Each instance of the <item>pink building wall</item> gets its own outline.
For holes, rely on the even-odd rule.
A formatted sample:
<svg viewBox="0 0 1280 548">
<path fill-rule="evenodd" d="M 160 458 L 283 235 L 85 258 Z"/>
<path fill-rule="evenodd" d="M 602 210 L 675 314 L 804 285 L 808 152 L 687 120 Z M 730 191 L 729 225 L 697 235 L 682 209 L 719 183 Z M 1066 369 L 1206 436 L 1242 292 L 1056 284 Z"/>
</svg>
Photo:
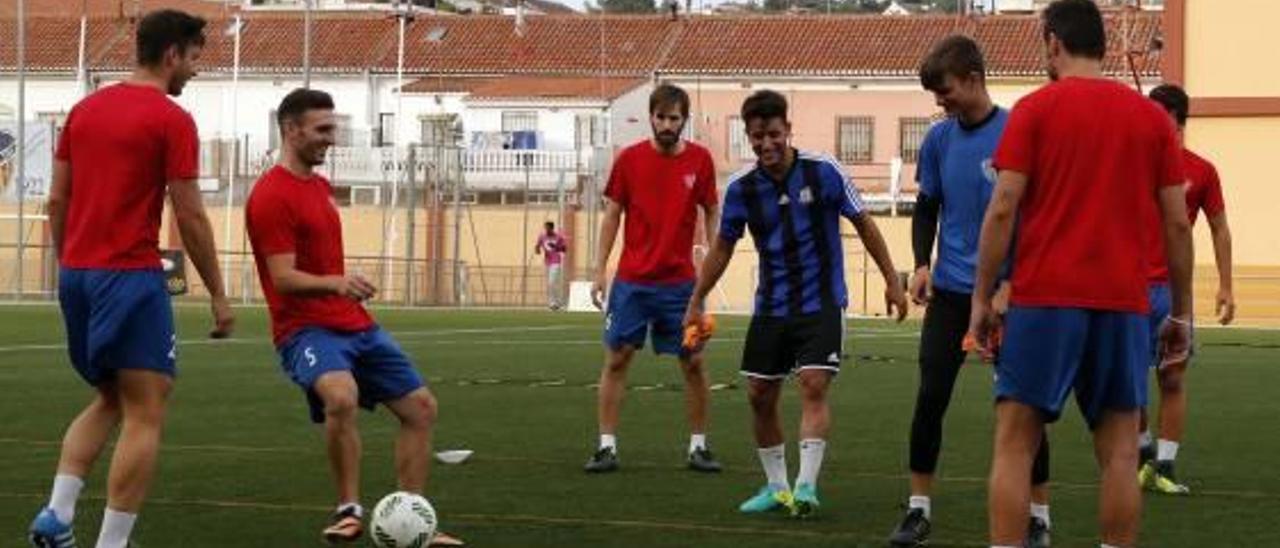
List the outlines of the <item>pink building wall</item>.
<svg viewBox="0 0 1280 548">
<path fill-rule="evenodd" d="M 845 165 L 865 191 L 886 191 L 889 161 L 899 155 L 900 135 L 900 119 L 912 117 L 931 117 L 940 112 L 931 95 L 923 90 L 910 88 L 883 90 L 841 89 L 824 84 L 822 89 L 812 85 L 752 85 L 738 89 L 725 89 L 725 83 L 719 83 L 714 87 L 700 86 L 695 82 L 675 81 L 689 92 L 691 97 L 694 138 L 710 148 L 722 178 L 750 162 L 733 157 L 730 150 L 729 131 L 742 131 L 741 127 L 728 128 L 730 118 L 738 115 L 743 100 L 758 89 L 774 89 L 788 97 L 794 144 L 799 148 L 837 155 L 837 119 L 846 116 L 868 116 L 873 118 L 873 163 L 866 165 Z M 914 189 L 914 164 L 907 164 L 902 179 L 905 189 Z"/>
</svg>

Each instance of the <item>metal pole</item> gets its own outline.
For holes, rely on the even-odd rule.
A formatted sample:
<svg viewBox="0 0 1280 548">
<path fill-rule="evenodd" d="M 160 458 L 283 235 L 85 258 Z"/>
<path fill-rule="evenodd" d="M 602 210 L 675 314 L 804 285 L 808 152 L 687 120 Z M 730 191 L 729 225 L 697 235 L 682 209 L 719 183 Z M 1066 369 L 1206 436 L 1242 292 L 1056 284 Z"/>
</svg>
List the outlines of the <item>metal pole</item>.
<svg viewBox="0 0 1280 548">
<path fill-rule="evenodd" d="M 416 203 L 414 192 L 416 169 L 416 146 L 408 149 L 407 160 L 408 170 L 407 187 L 408 195 L 407 199 L 408 205 L 408 213 L 406 243 L 407 252 L 405 279 L 406 284 L 405 291 L 405 304 L 410 305 L 414 304 L 413 288 L 414 284 L 415 232 L 416 212 L 415 207 Z"/>
<path fill-rule="evenodd" d="M 526 152 L 522 154 L 525 171 L 525 180 L 523 202 L 523 220 L 522 224 L 523 234 L 521 242 L 519 247 L 522 251 L 522 265 L 521 288 L 520 302 L 521 306 L 525 306 L 527 299 L 527 285 L 529 254 L 525 246 L 529 240 L 528 233 L 529 202 L 530 196 L 530 167 L 531 153 Z"/>
<path fill-rule="evenodd" d="M 82 11 L 80 21 L 77 75 L 77 82 L 80 88 L 80 93 L 81 97 L 87 94 L 88 86 L 86 55 L 87 31 L 87 18 L 82 5 Z"/>
<path fill-rule="evenodd" d="M 384 237 L 387 250 L 394 250 L 397 238 L 396 226 L 399 186 L 404 173 L 401 152 L 401 142 L 398 126 L 401 120 L 402 110 L 402 96 L 405 44 L 405 35 L 407 19 L 407 13 L 403 11 L 397 11 L 398 29 L 398 37 L 396 102 L 392 134 L 393 158 L 395 165 L 395 173 L 392 183 L 390 204 L 391 212 L 389 219 L 385 227 Z M 384 272 L 384 286 L 390 286 L 392 271 L 392 259 L 389 251 L 384 254 L 385 267 Z"/>
<path fill-rule="evenodd" d="M 451 160 L 456 158 L 456 162 L 450 161 L 451 170 L 445 172 L 455 176 L 450 177 L 453 187 L 454 224 L 453 237 L 453 282 L 454 304 L 460 307 L 462 303 L 461 283 L 460 236 L 462 214 L 461 205 L 461 197 L 464 180 L 461 157 L 462 153 L 460 148 L 449 145 Z"/>
<path fill-rule="evenodd" d="M 231 271 L 232 212 L 237 167 L 236 163 L 237 157 L 236 151 L 238 143 L 237 131 L 238 85 L 240 66 L 241 40 L 241 16 L 238 12 L 234 18 L 233 61 L 233 77 L 231 89 L 231 131 L 232 139 L 230 144 L 231 152 L 231 158 L 229 163 L 227 195 L 225 205 L 223 246 L 225 245 L 223 267 L 224 277 Z"/>
<path fill-rule="evenodd" d="M 24 292 L 25 219 L 26 171 L 25 155 L 26 149 L 25 118 L 25 79 L 26 75 L 25 52 L 25 0 L 17 0 L 17 35 L 16 44 L 17 48 L 18 80 L 17 121 L 17 137 L 15 154 L 18 201 L 18 238 L 17 249 L 16 298 L 20 300 Z"/>
<path fill-rule="evenodd" d="M 304 79 L 303 88 L 310 88 L 311 70 L 311 43 L 312 21 L 312 0 L 304 0 L 304 31 L 303 54 L 303 77 Z"/>
</svg>

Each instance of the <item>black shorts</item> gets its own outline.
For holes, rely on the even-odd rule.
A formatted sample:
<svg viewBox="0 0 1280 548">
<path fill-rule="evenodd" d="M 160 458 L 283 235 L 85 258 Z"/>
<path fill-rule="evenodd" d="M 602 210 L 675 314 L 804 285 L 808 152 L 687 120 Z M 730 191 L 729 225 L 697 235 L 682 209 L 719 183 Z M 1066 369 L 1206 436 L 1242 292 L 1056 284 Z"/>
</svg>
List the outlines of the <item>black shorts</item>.
<svg viewBox="0 0 1280 548">
<path fill-rule="evenodd" d="M 825 310 L 818 313 L 787 317 L 753 316 L 745 342 L 741 370 L 742 374 L 749 377 L 770 380 L 781 380 L 799 370 L 812 369 L 828 370 L 834 374 L 839 372 L 843 350 L 845 324 L 843 311 L 838 310 Z"/>
</svg>

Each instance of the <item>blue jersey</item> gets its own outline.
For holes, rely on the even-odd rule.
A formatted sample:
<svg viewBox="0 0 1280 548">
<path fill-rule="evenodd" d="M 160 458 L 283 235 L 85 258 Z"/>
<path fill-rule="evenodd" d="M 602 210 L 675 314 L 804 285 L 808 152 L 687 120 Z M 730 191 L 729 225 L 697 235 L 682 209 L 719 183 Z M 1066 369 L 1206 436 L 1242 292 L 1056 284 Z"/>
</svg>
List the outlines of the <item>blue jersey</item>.
<svg viewBox="0 0 1280 548">
<path fill-rule="evenodd" d="M 996 174 L 991 160 L 1007 122 L 1008 112 L 997 107 L 988 118 L 975 127 L 965 127 L 956 118 L 949 118 L 931 127 L 921 146 L 917 174 L 920 192 L 941 203 L 939 238 L 932 282 L 935 287 L 959 293 L 972 293 L 975 281 L 979 240 L 982 223 L 996 183 Z"/>
<path fill-rule="evenodd" d="M 863 214 L 863 207 L 856 189 L 831 157 L 796 150 L 794 164 L 783 181 L 775 180 L 757 165 L 731 175 L 725 194 L 719 238 L 732 243 L 742 238 L 745 227 L 750 230 L 759 258 L 759 278 L 755 301 L 755 314 L 776 317 L 816 313 L 825 309 L 843 309 L 848 305 L 839 222 L 841 216 L 852 219 Z"/>
</svg>

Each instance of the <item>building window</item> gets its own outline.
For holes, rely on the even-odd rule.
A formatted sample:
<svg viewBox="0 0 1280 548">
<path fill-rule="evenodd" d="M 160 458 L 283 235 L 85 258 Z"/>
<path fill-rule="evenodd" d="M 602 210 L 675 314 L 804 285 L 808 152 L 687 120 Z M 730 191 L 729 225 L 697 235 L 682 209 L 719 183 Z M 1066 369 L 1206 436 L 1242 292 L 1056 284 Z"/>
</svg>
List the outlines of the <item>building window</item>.
<svg viewBox="0 0 1280 548">
<path fill-rule="evenodd" d="M 537 113 L 533 111 L 503 111 L 501 114 L 501 130 L 505 133 L 510 133 L 518 131 L 537 131 Z"/>
<path fill-rule="evenodd" d="M 899 157 L 906 163 L 918 163 L 919 152 L 926 134 L 931 126 L 932 122 L 931 118 L 925 117 L 906 117 L 899 120 L 900 128 L 899 134 L 900 138 Z"/>
<path fill-rule="evenodd" d="M 270 151 L 277 151 L 280 147 L 281 132 L 277 119 L 277 109 L 269 109 L 268 132 L 268 147 Z"/>
<path fill-rule="evenodd" d="M 392 146 L 395 142 L 395 135 L 396 131 L 395 122 L 395 113 L 383 113 L 378 114 L 378 123 L 374 146 L 381 147 Z"/>
<path fill-rule="evenodd" d="M 754 154 L 748 137 L 745 130 L 745 126 L 740 116 L 730 116 L 727 121 L 726 128 L 728 136 L 727 141 L 728 145 L 727 156 L 730 161 L 737 161 L 750 160 L 754 159 Z"/>
<path fill-rule="evenodd" d="M 420 116 L 421 130 L 421 143 L 428 147 L 439 147 L 454 144 L 458 138 L 455 132 L 455 127 L 457 123 L 457 116 L 453 114 L 429 114 Z"/>
<path fill-rule="evenodd" d="M 838 117 L 837 122 L 837 139 L 836 148 L 838 152 L 838 158 L 842 163 L 851 164 L 860 164 L 871 163 L 873 156 L 873 137 L 874 121 L 872 117 L 866 116 L 859 116 L 855 117 Z"/>
<path fill-rule="evenodd" d="M 606 146 L 607 141 L 606 120 L 602 115 L 594 114 L 577 114 L 576 119 L 575 141 L 577 149 L 583 149 Z"/>
<path fill-rule="evenodd" d="M 335 114 L 336 129 L 336 146 L 343 147 L 349 147 L 353 146 L 354 138 L 355 133 L 351 124 L 351 116 L 347 114 Z M 367 133 L 363 137 L 368 138 Z"/>
</svg>

